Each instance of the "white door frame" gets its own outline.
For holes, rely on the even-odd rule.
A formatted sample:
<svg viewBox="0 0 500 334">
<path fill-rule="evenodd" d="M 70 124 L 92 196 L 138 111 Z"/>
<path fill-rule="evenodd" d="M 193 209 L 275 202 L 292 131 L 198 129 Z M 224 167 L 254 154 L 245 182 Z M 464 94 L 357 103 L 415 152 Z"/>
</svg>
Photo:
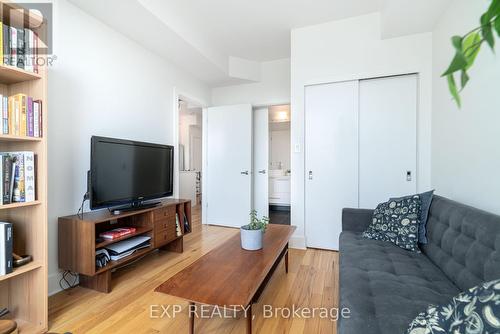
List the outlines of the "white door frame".
<svg viewBox="0 0 500 334">
<path fill-rule="evenodd" d="M 269 131 L 269 107 L 253 107 L 252 113 L 253 123 L 253 149 L 252 174 L 253 178 L 252 183 L 253 190 L 252 203 L 252 208 L 258 212 L 259 216 L 264 216 L 269 217 L 269 148 L 270 144 Z M 267 145 L 264 149 L 264 159 L 257 159 L 262 153 L 260 149 L 265 145 Z M 262 193 L 256 191 L 262 189 L 265 193 L 265 197 L 262 199 Z M 261 183 L 263 178 L 265 178 L 265 184 L 263 188 Z M 265 124 L 262 129 L 261 122 L 265 120 Z M 258 164 L 258 162 L 265 162 L 261 160 L 265 160 L 266 164 Z M 262 119 L 263 113 L 267 118 Z M 263 174 L 260 173 L 263 167 Z M 257 131 L 259 131 L 266 130 L 260 133 Z M 265 138 L 265 141 L 260 139 Z"/>
<path fill-rule="evenodd" d="M 207 104 L 203 100 L 196 97 L 190 94 L 180 90 L 176 86 L 173 89 L 173 111 L 172 115 L 173 129 L 173 135 L 174 157 L 174 178 L 173 182 L 174 186 L 173 197 L 178 199 L 179 195 L 179 177 L 180 173 L 179 168 L 179 121 L 180 117 L 179 108 L 179 101 L 182 97 L 190 102 L 200 106 L 203 111 Z"/>
</svg>

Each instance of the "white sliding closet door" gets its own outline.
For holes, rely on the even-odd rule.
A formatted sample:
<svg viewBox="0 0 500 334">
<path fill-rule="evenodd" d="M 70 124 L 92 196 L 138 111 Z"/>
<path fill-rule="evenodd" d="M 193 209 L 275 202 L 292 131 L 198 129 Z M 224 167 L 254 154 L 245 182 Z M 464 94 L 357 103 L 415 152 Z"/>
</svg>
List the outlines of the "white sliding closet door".
<svg viewBox="0 0 500 334">
<path fill-rule="evenodd" d="M 360 208 L 373 208 L 379 203 L 387 200 L 392 197 L 416 193 L 417 139 L 417 89 L 418 79 L 417 75 L 405 75 L 401 76 L 373 79 L 360 81 L 359 94 L 359 192 Z"/>
<path fill-rule="evenodd" d="M 205 206 L 206 214 L 206 223 L 232 227 L 239 227 L 249 222 L 249 215 L 252 205 L 252 105 L 234 105 L 233 106 L 213 107 L 206 109 L 206 120 L 205 127 L 206 149 L 204 181 Z"/>
<path fill-rule="evenodd" d="M 308 247 L 338 250 L 339 237 L 341 230 L 341 221 L 342 209 L 346 207 L 358 207 L 358 81 L 336 83 L 305 87 L 305 165 L 306 169 L 305 186 L 306 243 Z"/>
</svg>

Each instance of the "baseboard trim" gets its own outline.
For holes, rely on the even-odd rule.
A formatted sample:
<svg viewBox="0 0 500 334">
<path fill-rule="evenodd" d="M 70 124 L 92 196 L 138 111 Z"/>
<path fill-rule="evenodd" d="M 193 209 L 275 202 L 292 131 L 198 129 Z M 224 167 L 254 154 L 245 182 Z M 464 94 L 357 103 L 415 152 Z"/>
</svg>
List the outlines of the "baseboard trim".
<svg viewBox="0 0 500 334">
<path fill-rule="evenodd" d="M 305 250 L 306 248 L 305 237 L 301 236 L 292 236 L 290 239 L 289 243 L 289 247 L 291 248 Z"/>
</svg>

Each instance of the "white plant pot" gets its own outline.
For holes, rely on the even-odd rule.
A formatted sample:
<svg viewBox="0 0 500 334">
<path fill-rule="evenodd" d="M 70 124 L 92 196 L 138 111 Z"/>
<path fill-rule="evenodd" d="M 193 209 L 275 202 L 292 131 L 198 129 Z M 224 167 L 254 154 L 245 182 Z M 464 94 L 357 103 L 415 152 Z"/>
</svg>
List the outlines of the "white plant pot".
<svg viewBox="0 0 500 334">
<path fill-rule="evenodd" d="M 262 249 L 263 245 L 263 237 L 264 233 L 262 229 L 258 230 L 249 230 L 242 227 L 240 229 L 241 246 L 243 249 L 252 251 L 254 250 L 258 250 Z"/>
</svg>

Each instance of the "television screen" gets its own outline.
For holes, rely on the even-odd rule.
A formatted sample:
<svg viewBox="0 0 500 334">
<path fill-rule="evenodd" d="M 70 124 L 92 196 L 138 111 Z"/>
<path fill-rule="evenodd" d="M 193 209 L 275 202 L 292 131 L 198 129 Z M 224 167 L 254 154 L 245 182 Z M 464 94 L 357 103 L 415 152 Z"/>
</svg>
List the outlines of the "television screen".
<svg viewBox="0 0 500 334">
<path fill-rule="evenodd" d="M 174 150 L 172 146 L 93 136 L 91 140 L 90 205 L 91 209 L 95 209 L 139 202 L 151 199 L 169 196 L 173 195 L 173 168 Z"/>
</svg>

